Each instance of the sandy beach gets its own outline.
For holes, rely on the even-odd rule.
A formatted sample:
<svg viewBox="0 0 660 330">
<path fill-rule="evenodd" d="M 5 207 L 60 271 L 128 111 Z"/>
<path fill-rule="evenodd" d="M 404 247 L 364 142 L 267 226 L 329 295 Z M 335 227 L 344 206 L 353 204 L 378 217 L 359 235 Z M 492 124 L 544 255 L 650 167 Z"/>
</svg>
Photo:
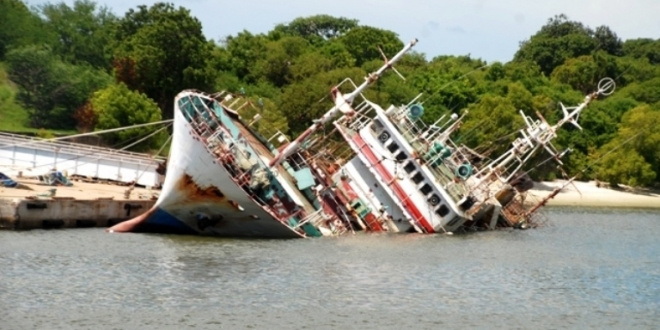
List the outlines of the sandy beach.
<svg viewBox="0 0 660 330">
<path fill-rule="evenodd" d="M 547 205 L 558 206 L 574 206 L 636 208 L 655 208 L 660 209 L 660 191 L 656 191 L 644 189 L 637 189 L 625 187 L 614 189 L 597 185 L 595 181 L 585 182 L 574 181 L 563 188 L 560 193 L 552 199 L 548 201 Z M 565 185 L 567 181 L 561 180 L 550 182 L 545 182 L 535 183 L 534 189 L 530 191 L 535 197 L 541 199 L 550 194 L 554 189 Z"/>
</svg>

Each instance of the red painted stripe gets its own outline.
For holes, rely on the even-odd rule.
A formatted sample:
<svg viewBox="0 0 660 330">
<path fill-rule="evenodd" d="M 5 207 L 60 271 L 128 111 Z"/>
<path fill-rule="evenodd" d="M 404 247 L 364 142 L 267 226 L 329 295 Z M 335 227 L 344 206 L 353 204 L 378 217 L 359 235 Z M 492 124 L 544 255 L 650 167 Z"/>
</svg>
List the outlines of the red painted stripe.
<svg viewBox="0 0 660 330">
<path fill-rule="evenodd" d="M 353 190 L 349 183 L 344 180 L 340 180 L 342 185 L 343 190 L 345 191 L 349 200 L 353 200 L 357 198 L 358 198 L 358 196 Z"/>
<path fill-rule="evenodd" d="M 357 146 L 359 150 L 367 159 L 373 168 L 374 167 L 381 177 L 383 182 L 393 182 L 389 186 L 395 194 L 401 201 L 403 205 L 418 223 L 422 225 L 428 233 L 434 233 L 435 231 L 426 218 L 422 214 L 415 204 L 409 199 L 403 188 L 394 178 L 394 177 L 382 164 L 371 148 L 368 145 L 361 137 L 358 133 L 353 136 L 353 141 Z"/>
</svg>

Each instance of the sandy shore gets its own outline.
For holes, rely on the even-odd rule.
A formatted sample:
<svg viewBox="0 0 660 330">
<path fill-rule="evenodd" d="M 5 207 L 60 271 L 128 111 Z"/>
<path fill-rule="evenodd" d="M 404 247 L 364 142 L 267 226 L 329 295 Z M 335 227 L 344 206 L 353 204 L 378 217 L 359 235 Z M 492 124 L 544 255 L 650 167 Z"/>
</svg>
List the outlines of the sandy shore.
<svg viewBox="0 0 660 330">
<path fill-rule="evenodd" d="M 53 198 L 72 198 L 80 200 L 106 199 L 108 198 L 117 200 L 132 199 L 156 199 L 160 191 L 156 190 L 150 190 L 138 187 L 131 189 L 127 186 L 97 183 L 89 183 L 74 181 L 72 186 L 68 187 L 64 186 L 50 186 L 36 180 L 23 178 L 21 179 L 15 179 L 15 181 L 21 184 L 21 188 L 14 188 L 0 187 L 0 198 L 5 198 L 9 199 L 18 198 L 50 198 L 51 189 L 55 189 Z"/>
<path fill-rule="evenodd" d="M 580 182 L 576 181 L 564 187 L 561 192 L 547 203 L 547 205 L 560 206 L 579 206 L 606 207 L 655 208 L 660 209 L 660 191 L 624 188 L 620 189 L 613 189 L 605 187 L 598 187 L 595 182 Z M 563 186 L 567 181 L 559 180 L 557 181 L 536 183 L 534 189 L 529 192 L 540 199 L 551 193 L 555 188 Z"/>
</svg>

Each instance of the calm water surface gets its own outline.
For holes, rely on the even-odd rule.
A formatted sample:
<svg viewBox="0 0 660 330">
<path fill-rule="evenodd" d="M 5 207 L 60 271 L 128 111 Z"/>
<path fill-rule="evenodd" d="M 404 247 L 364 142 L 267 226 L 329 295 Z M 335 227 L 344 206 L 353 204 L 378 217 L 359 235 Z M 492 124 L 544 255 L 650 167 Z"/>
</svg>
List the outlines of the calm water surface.
<svg viewBox="0 0 660 330">
<path fill-rule="evenodd" d="M 446 328 L 599 329 L 660 328 L 660 211 L 548 208 L 549 222 L 545 228 L 523 231 L 503 231 L 450 236 L 394 235 L 357 235 L 349 237 L 300 240 L 239 240 L 144 234 L 107 234 L 100 228 L 18 232 L 0 231 L 0 329 L 241 329 L 258 328 L 277 329 L 433 329 Z"/>
</svg>

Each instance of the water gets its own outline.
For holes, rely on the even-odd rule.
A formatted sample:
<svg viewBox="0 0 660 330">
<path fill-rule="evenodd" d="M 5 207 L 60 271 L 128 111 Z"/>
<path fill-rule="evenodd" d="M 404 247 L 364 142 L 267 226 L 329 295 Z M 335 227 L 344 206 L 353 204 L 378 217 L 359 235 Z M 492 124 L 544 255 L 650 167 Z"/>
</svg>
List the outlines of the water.
<svg viewBox="0 0 660 330">
<path fill-rule="evenodd" d="M 549 209 L 550 225 L 536 230 L 487 232 L 460 236 L 384 235 L 358 235 L 350 237 L 297 240 L 238 240 L 146 234 L 107 234 L 100 228 L 20 232 L 0 231 L 0 329 L 346 329 L 531 328 L 573 329 L 594 328 L 660 328 L 660 212 L 637 210 Z"/>
</svg>

